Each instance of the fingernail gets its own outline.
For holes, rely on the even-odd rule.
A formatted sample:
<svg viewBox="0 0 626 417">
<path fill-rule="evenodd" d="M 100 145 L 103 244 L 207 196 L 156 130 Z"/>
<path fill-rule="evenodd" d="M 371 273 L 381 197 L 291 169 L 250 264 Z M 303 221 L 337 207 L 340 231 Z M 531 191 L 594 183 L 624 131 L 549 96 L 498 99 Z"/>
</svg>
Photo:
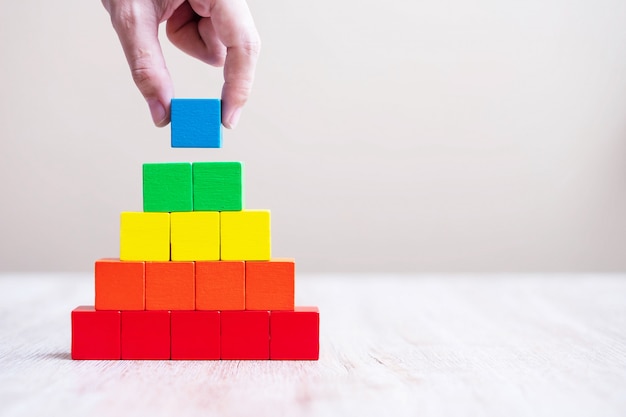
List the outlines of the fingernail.
<svg viewBox="0 0 626 417">
<path fill-rule="evenodd" d="M 227 123 L 227 128 L 232 129 L 236 127 L 239 121 L 241 113 L 241 108 L 237 108 L 237 109 L 233 111 L 230 118 Z"/>
<path fill-rule="evenodd" d="M 167 117 L 165 109 L 163 105 L 157 100 L 148 100 L 148 103 L 153 121 L 155 125 L 161 127 L 165 124 Z"/>
</svg>

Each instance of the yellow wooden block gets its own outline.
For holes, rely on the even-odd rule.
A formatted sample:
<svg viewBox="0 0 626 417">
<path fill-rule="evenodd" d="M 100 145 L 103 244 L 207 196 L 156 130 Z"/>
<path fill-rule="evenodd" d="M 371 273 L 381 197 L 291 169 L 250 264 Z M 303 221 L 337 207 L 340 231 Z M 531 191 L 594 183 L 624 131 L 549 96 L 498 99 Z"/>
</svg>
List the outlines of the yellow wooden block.
<svg viewBox="0 0 626 417">
<path fill-rule="evenodd" d="M 270 210 L 244 210 L 242 211 L 226 211 L 220 213 L 221 225 L 221 260 L 269 260 L 271 256 Z"/>
<path fill-rule="evenodd" d="M 191 212 L 172 212 L 170 216 L 171 222 L 171 261 L 207 261 L 220 259 L 220 214 L 216 211 L 195 211 Z"/>
<path fill-rule="evenodd" d="M 122 212 L 120 224 L 120 260 L 135 261 L 170 261 L 170 213 L 134 212 Z"/>
</svg>

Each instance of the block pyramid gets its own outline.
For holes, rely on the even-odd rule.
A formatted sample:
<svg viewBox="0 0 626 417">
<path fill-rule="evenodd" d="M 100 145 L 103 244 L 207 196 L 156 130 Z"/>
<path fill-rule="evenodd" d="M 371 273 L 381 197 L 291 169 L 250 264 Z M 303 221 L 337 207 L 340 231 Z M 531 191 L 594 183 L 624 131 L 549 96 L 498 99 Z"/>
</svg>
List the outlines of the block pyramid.
<svg viewBox="0 0 626 417">
<path fill-rule="evenodd" d="M 92 360 L 99 359 L 257 360 L 317 360 L 319 356 L 319 311 L 317 307 L 295 307 L 295 260 L 271 257 L 270 211 L 244 209 L 243 168 L 241 162 L 196 162 L 192 163 L 147 163 L 143 165 L 143 212 L 121 212 L 119 258 L 98 259 L 95 263 L 95 305 L 78 307 L 72 311 L 72 359 Z M 221 147 L 221 102 L 215 99 L 173 99 L 172 104 L 172 147 Z"/>
</svg>

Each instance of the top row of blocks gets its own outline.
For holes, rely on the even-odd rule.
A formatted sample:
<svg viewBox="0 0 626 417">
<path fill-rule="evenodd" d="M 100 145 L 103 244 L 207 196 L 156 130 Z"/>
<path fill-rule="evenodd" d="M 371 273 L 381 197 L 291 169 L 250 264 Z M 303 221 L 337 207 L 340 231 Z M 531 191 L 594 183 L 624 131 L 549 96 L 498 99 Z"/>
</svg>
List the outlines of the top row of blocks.
<svg viewBox="0 0 626 417">
<path fill-rule="evenodd" d="M 151 163 L 143 164 L 143 212 L 176 212 L 199 211 L 241 211 L 243 207 L 243 193 L 242 164 L 238 162 L 198 162 L 194 163 Z"/>
<path fill-rule="evenodd" d="M 221 104 L 221 100 L 217 99 L 202 99 L 180 98 L 171 100 L 171 147 L 176 148 L 222 148 Z"/>
</svg>

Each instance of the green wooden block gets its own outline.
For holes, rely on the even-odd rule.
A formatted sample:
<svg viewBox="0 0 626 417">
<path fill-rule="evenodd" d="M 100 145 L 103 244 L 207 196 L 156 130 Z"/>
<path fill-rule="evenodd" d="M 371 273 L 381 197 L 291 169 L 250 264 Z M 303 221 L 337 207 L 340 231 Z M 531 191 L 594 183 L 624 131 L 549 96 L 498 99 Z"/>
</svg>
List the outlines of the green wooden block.
<svg viewBox="0 0 626 417">
<path fill-rule="evenodd" d="M 144 212 L 170 212 L 193 211 L 193 203 L 192 168 L 191 163 L 149 163 L 143 165 L 143 206 Z"/>
<path fill-rule="evenodd" d="M 242 164 L 239 162 L 201 162 L 197 163 L 193 163 L 193 187 L 194 211 L 239 211 L 243 209 L 243 195 Z"/>
</svg>

